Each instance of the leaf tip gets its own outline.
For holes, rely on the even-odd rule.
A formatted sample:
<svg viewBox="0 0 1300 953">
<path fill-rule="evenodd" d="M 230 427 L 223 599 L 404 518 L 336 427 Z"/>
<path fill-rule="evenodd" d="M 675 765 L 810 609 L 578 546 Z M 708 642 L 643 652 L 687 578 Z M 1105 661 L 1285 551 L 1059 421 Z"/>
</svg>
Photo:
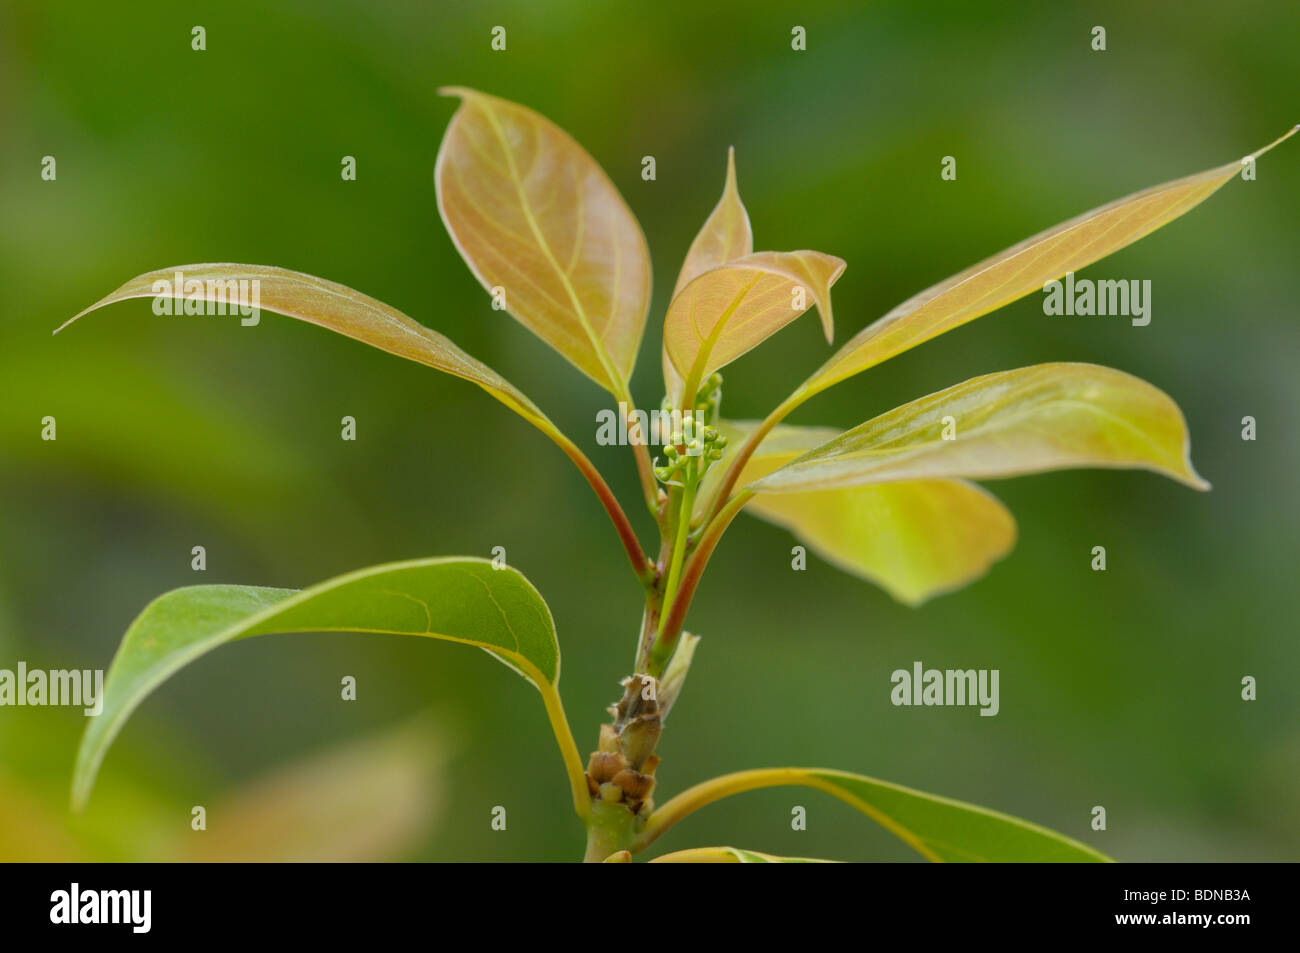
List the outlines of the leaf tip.
<svg viewBox="0 0 1300 953">
<path fill-rule="evenodd" d="M 86 313 L 83 311 L 68 319 L 52 331 L 52 336 L 57 335 Z"/>
</svg>

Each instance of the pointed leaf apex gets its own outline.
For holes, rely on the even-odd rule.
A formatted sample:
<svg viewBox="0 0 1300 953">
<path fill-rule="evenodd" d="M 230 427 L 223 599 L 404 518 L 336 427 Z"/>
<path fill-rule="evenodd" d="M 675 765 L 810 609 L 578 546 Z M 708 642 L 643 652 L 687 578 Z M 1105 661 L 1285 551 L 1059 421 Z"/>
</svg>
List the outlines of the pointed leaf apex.
<svg viewBox="0 0 1300 953">
<path fill-rule="evenodd" d="M 1246 157 L 1246 159 L 1254 159 L 1260 157 L 1291 137 L 1298 131 L 1300 131 L 1300 124 L 1297 124 L 1272 142 Z"/>
</svg>

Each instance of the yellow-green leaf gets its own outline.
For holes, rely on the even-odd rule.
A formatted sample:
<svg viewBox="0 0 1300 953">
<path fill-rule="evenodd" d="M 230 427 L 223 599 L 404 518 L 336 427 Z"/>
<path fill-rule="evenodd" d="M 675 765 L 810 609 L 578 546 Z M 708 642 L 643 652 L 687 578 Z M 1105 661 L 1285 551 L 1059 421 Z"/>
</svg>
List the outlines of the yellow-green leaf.
<svg viewBox="0 0 1300 953">
<path fill-rule="evenodd" d="M 961 480 L 925 479 L 828 490 L 756 495 L 746 506 L 746 511 L 784 528 L 834 566 L 879 585 L 900 602 L 915 606 L 934 596 L 960 587 L 981 576 L 1014 546 L 1017 534 L 1014 518 L 1004 505 L 983 488 Z M 738 485 L 750 483 L 839 435 L 835 429 L 781 425 L 765 437 L 740 474 Z M 757 423 L 720 421 L 717 427 L 736 446 L 752 433 Z M 699 498 L 706 501 L 722 467 L 710 471 Z"/>
<path fill-rule="evenodd" d="M 1181 411 L 1168 395 L 1140 379 L 1113 369 L 1082 363 L 1050 363 L 982 376 L 906 404 L 848 431 L 754 482 L 752 489 L 769 492 L 805 491 L 928 478 L 998 478 L 1072 467 L 1139 468 L 1161 473 L 1196 489 L 1210 488 L 1191 468 L 1186 425 Z"/>
<path fill-rule="evenodd" d="M 664 347 L 669 361 L 685 384 L 670 394 L 676 406 L 692 399 L 701 382 L 710 374 L 763 342 L 816 304 L 828 343 L 834 331 L 829 290 L 842 272 L 846 262 L 834 256 L 807 250 L 791 252 L 758 252 L 705 271 L 689 282 L 670 304 L 665 320 Z"/>
<path fill-rule="evenodd" d="M 737 772 L 701 783 L 668 800 L 653 813 L 631 850 L 641 851 L 682 818 L 719 799 L 752 790 L 777 786 L 807 786 L 830 794 L 873 819 L 929 860 L 940 862 L 1107 862 L 1110 858 L 1083 843 L 1033 823 L 981 807 L 848 772 L 811 768 L 775 768 Z"/>
<path fill-rule="evenodd" d="M 435 173 L 438 205 L 443 221 L 471 271 L 487 290 L 502 289 L 506 310 L 591 378 L 617 396 L 624 395 L 642 338 L 651 290 L 650 257 L 639 224 L 612 182 L 592 157 L 565 132 L 538 113 L 517 104 L 465 88 L 447 88 L 441 92 L 462 98 L 439 150 Z"/>
<path fill-rule="evenodd" d="M 791 401 L 796 403 L 919 344 L 1042 288 L 1046 283 L 1080 269 L 1136 241 L 1198 205 L 1240 172 L 1244 159 L 1140 191 L 1083 214 L 1029 238 L 911 297 L 856 335 L 796 391 Z M 1294 133 L 1299 126 L 1247 158 L 1256 158 Z"/>
<path fill-rule="evenodd" d="M 757 495 L 745 506 L 749 512 L 786 529 L 829 563 L 878 585 L 899 601 L 911 606 L 960 587 L 985 574 L 993 563 L 1010 552 L 1017 538 L 1015 519 L 1003 504 L 983 488 L 961 480 L 925 479 L 825 490 Z M 740 485 L 754 481 L 839 435 L 831 428 L 777 426 L 762 442 L 739 476 Z M 749 436 L 756 423 L 721 421 L 718 426 L 733 445 Z"/>
<path fill-rule="evenodd" d="M 186 301 L 223 305 L 232 316 L 240 281 L 249 282 L 245 293 L 250 301 L 256 286 L 256 304 L 263 309 L 314 324 L 390 353 L 465 379 L 477 385 L 555 439 L 559 432 L 541 410 L 504 378 L 441 335 L 386 304 L 346 286 L 314 276 L 272 266 L 226 263 L 206 263 L 175 266 L 139 275 L 65 322 L 55 334 L 86 314 L 110 304 L 133 298 L 168 298 L 180 306 Z M 185 316 L 164 316 L 162 321 L 185 321 Z M 232 323 L 242 318 L 227 317 Z"/>
</svg>

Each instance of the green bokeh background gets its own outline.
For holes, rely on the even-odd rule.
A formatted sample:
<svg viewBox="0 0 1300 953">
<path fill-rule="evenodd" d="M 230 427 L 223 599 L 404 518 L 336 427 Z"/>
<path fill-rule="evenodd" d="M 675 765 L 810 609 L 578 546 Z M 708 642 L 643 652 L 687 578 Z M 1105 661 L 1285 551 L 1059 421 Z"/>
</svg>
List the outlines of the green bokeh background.
<svg viewBox="0 0 1300 953">
<path fill-rule="evenodd" d="M 548 598 L 561 632 L 566 706 L 584 752 L 631 661 L 639 597 L 605 517 L 578 475 L 545 439 L 472 386 L 270 313 L 253 329 L 226 319 L 158 319 L 143 300 L 117 306 L 52 339 L 57 324 L 140 271 L 201 260 L 270 263 L 325 276 L 379 297 L 447 335 L 517 384 L 581 442 L 628 502 L 637 491 L 630 453 L 594 446 L 595 415 L 608 398 L 488 301 L 459 258 L 437 216 L 431 168 L 454 103 L 435 94 L 441 84 L 467 84 L 532 106 L 567 128 L 606 168 L 642 222 L 655 260 L 655 297 L 633 390 L 657 406 L 660 320 L 683 252 L 717 196 L 731 143 L 759 249 L 825 249 L 850 262 L 835 292 L 839 342 L 910 294 L 1035 231 L 1122 194 L 1249 153 L 1300 119 L 1295 66 L 1300 10 L 1295 4 L 1033 4 L 367 3 L 6 3 L 0 9 L 0 666 L 105 667 L 130 619 L 158 592 L 199 581 L 301 586 L 365 565 L 426 555 L 487 554 L 498 544 Z M 756 520 L 739 520 L 719 550 L 688 624 L 705 637 L 662 744 L 661 794 L 727 770 L 792 763 L 845 768 L 997 808 L 1061 830 L 1124 860 L 1297 859 L 1300 781 L 1297 456 L 1300 145 L 1292 141 L 1260 161 L 1258 182 L 1234 182 L 1191 214 L 1085 274 L 1153 281 L 1153 321 L 1044 317 L 1036 295 L 849 381 L 799 410 L 793 421 L 850 426 L 899 403 L 976 375 L 1048 360 L 1088 360 L 1133 372 L 1169 392 L 1187 413 L 1196 467 L 1215 487 L 1201 495 L 1145 472 L 1071 472 L 993 483 L 1021 523 L 1018 547 L 983 580 L 914 611 L 817 560 L 792 573 L 788 535 Z M 253 640 L 202 658 L 146 701 L 111 752 L 87 815 L 67 816 L 66 791 L 82 715 L 66 709 L 0 709 L 0 857 L 156 858 L 168 836 L 224 838 L 219 817 L 190 836 L 190 806 L 215 803 L 275 768 L 431 712 L 440 736 L 438 807 L 377 853 L 411 859 L 571 860 L 582 850 L 561 767 L 535 694 L 486 655 L 424 640 L 333 635 Z M 770 852 L 857 859 L 913 859 L 909 850 L 845 806 L 807 790 L 749 793 L 689 818 L 660 842 L 667 849 L 723 842 Z M 815 322 L 800 322 L 726 371 L 728 416 L 759 417 L 828 355 Z M 914 662 L 1001 670 L 1001 713 L 891 707 L 889 673 Z M 359 701 L 338 701 L 342 675 L 358 677 Z M 1089 571 L 1092 546 L 1107 546 L 1109 571 Z M 491 52 L 488 31 L 506 25 L 508 51 Z M 356 443 L 338 439 L 343 414 L 358 419 Z M 208 572 L 190 571 L 190 548 L 207 547 Z M 1259 700 L 1240 700 L 1242 676 L 1259 678 Z M 791 831 L 791 806 L 809 808 L 808 830 Z M 939 180 L 941 156 L 957 157 L 957 181 Z M 358 181 L 340 180 L 341 156 L 357 157 Z M 57 417 L 58 441 L 40 441 L 42 416 Z M 789 49 L 793 25 L 807 27 L 807 52 Z M 1258 419 L 1258 441 L 1239 439 L 1243 415 Z M 1093 805 L 1106 806 L 1109 830 L 1089 829 Z M 43 155 L 57 157 L 57 182 L 40 180 Z M 1095 24 L 1107 27 L 1108 51 L 1089 49 Z M 207 28 L 207 51 L 189 49 L 194 24 Z M 645 154 L 657 157 L 657 182 L 639 178 Z M 508 808 L 507 831 L 490 828 L 495 805 Z"/>
</svg>

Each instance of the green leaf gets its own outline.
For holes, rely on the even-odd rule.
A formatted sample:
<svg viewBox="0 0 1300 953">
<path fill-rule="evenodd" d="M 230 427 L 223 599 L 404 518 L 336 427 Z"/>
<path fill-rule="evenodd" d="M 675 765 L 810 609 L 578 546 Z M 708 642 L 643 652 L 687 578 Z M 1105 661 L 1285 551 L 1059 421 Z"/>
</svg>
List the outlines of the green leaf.
<svg viewBox="0 0 1300 953">
<path fill-rule="evenodd" d="M 754 482 L 753 490 L 779 492 L 838 488 L 913 479 L 942 478 L 997 478 L 1071 467 L 1141 468 L 1158 472 L 1199 490 L 1210 488 L 1194 471 L 1189 458 L 1187 426 L 1178 407 L 1166 394 L 1140 379 L 1113 369 L 1082 363 L 1050 363 L 982 376 L 906 404 L 842 434 Z"/>
<path fill-rule="evenodd" d="M 74 809 L 84 806 L 105 753 L 133 710 L 157 687 L 179 669 L 217 647 L 238 639 L 273 633 L 341 631 L 425 636 L 482 647 L 538 687 L 549 709 L 558 702 L 556 690 L 560 669 L 559 649 L 550 611 L 536 589 L 514 568 L 494 569 L 487 559 L 458 557 L 415 560 L 378 566 L 343 575 L 302 591 L 229 585 L 194 586 L 171 591 L 152 601 L 127 630 L 107 675 L 102 713 L 89 721 L 77 757 L 73 783 Z"/>
<path fill-rule="evenodd" d="M 819 310 L 828 343 L 834 334 L 830 289 L 846 267 L 843 259 L 813 251 L 754 253 L 703 272 L 688 283 L 669 305 L 664 328 L 664 347 L 670 364 L 686 384 L 671 393 L 675 406 L 692 399 L 699 385 L 709 374 L 741 356 L 799 317 L 815 304 Z"/>
<path fill-rule="evenodd" d="M 624 396 L 642 338 L 651 290 L 650 257 L 640 226 L 609 178 L 589 154 L 564 131 L 539 114 L 520 105 L 466 88 L 446 88 L 439 92 L 463 99 L 440 146 L 435 173 L 438 206 L 446 227 L 473 274 L 486 289 L 504 288 L 506 310 L 583 372 L 616 396 Z"/>
<path fill-rule="evenodd" d="M 746 511 L 791 531 L 794 536 L 833 565 L 882 587 L 900 602 L 915 606 L 935 595 L 956 589 L 983 575 L 993 563 L 1011 551 L 1017 536 L 1015 520 L 1003 504 L 981 487 L 959 480 L 929 479 L 803 492 L 760 494 L 747 503 Z M 740 485 L 754 481 L 812 449 L 837 437 L 838 431 L 828 428 L 778 426 L 765 437 L 739 476 Z M 717 426 L 734 446 L 752 434 L 757 423 L 720 421 Z"/>
<path fill-rule="evenodd" d="M 632 849 L 641 851 L 672 825 L 695 810 L 721 798 L 751 790 L 776 786 L 807 786 L 826 792 L 869 816 L 929 860 L 952 862 L 1104 862 L 1110 859 L 1095 849 L 1044 827 L 988 809 L 847 772 L 804 768 L 779 768 L 738 772 L 705 782 L 675 796 L 654 812 Z"/>
<path fill-rule="evenodd" d="M 84 315 L 110 304 L 134 298 L 163 298 L 224 303 L 233 308 L 234 296 L 230 282 L 257 281 L 259 307 L 314 324 L 390 353 L 436 369 L 474 383 L 556 440 L 561 435 L 541 410 L 501 376 L 442 336 L 388 305 L 348 287 L 318 277 L 271 266 L 224 263 L 206 263 L 175 266 L 139 275 L 82 311 L 55 330 L 56 334 Z M 165 317 L 161 320 L 186 320 L 182 317 Z"/>
<path fill-rule="evenodd" d="M 653 859 L 651 863 L 834 863 L 832 861 L 810 858 L 777 856 L 754 851 L 730 847 L 703 847 L 674 852 Z"/>
<path fill-rule="evenodd" d="M 856 335 L 796 391 L 790 402 L 795 405 L 840 381 L 876 365 L 908 349 L 1042 288 L 1048 282 L 1084 267 L 1136 241 L 1192 209 L 1241 172 L 1244 159 L 1140 191 L 1083 214 L 1025 240 L 913 296 Z M 1247 158 L 1257 158 L 1294 133 L 1299 126 Z"/>
<path fill-rule="evenodd" d="M 673 293 L 675 298 L 689 282 L 707 270 L 753 253 L 752 231 L 747 211 L 740 198 L 736 182 L 735 151 L 732 147 L 728 152 L 727 168 L 723 194 L 691 245 L 678 277 Z M 669 358 L 665 346 L 662 358 L 666 394 L 674 395 L 678 393 L 683 382 Z"/>
</svg>

